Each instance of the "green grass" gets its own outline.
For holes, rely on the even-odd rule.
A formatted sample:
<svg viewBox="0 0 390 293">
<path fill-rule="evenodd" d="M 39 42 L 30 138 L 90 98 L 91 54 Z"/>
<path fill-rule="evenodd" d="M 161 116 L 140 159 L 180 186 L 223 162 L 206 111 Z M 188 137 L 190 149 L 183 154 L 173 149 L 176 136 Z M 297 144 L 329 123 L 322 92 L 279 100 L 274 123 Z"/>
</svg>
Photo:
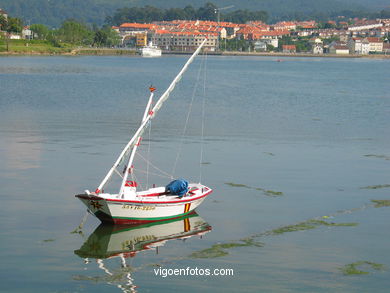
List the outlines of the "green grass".
<svg viewBox="0 0 390 293">
<path fill-rule="evenodd" d="M 61 47 L 56 47 L 52 45 L 49 41 L 33 40 L 27 41 L 29 40 L 9 40 L 9 44 L 8 53 L 13 54 L 51 54 L 66 53 L 70 52 L 73 48 L 73 46 L 69 44 L 61 44 Z M 5 40 L 0 40 L 0 52 L 7 53 L 7 45 Z"/>
</svg>

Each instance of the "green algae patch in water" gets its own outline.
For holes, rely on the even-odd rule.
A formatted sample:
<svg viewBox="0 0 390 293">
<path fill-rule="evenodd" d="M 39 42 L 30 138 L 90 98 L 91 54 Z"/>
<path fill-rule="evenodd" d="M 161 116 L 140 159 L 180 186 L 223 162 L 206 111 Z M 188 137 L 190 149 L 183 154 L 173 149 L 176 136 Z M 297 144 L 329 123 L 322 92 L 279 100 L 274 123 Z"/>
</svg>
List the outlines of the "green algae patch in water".
<svg viewBox="0 0 390 293">
<path fill-rule="evenodd" d="M 41 242 L 47 243 L 49 242 L 53 242 L 56 240 L 54 239 L 46 239 Z"/>
<path fill-rule="evenodd" d="M 271 234 L 282 234 L 288 232 L 303 231 L 317 228 L 321 226 L 336 226 L 334 227 L 356 226 L 359 224 L 355 223 L 337 223 L 324 221 L 324 220 L 311 219 L 294 225 L 292 225 L 284 226 L 273 230 L 272 229 Z"/>
<path fill-rule="evenodd" d="M 267 190 L 263 188 L 259 187 L 253 187 L 242 184 L 232 183 L 233 182 L 228 182 L 224 184 L 231 186 L 232 187 L 238 187 L 242 188 L 253 189 L 258 191 L 262 191 L 264 195 L 273 197 L 282 196 L 283 194 L 283 192 L 275 191 L 271 190 Z"/>
<path fill-rule="evenodd" d="M 231 186 L 232 187 L 246 188 L 250 189 L 252 187 L 246 186 L 248 185 L 234 183 L 230 182 L 228 182 L 224 184 Z"/>
<path fill-rule="evenodd" d="M 379 189 L 386 188 L 390 188 L 390 184 L 384 184 L 382 185 L 375 185 L 363 187 L 360 188 L 362 189 Z"/>
<path fill-rule="evenodd" d="M 358 269 L 363 267 L 364 268 L 376 270 L 376 271 L 385 270 L 385 266 L 382 264 L 366 261 L 358 261 L 353 263 L 345 265 L 344 267 L 340 268 L 340 271 L 345 275 L 358 275 L 369 274 L 370 272 Z"/>
<path fill-rule="evenodd" d="M 274 197 L 278 196 L 282 196 L 283 194 L 283 192 L 274 191 L 272 190 L 268 190 L 261 188 L 255 188 L 256 190 L 261 191 L 262 191 L 264 195 Z"/>
<path fill-rule="evenodd" d="M 384 159 L 386 160 L 390 160 L 390 157 L 385 155 L 379 155 L 371 154 L 367 154 L 369 155 L 364 155 L 365 157 L 376 158 Z"/>
<path fill-rule="evenodd" d="M 389 207 L 390 205 L 390 200 L 371 200 L 371 202 L 375 203 L 375 207 L 374 205 L 375 208 L 384 207 Z"/>
<path fill-rule="evenodd" d="M 264 246 L 264 244 L 259 242 L 254 241 L 252 238 L 247 238 L 240 240 L 240 242 L 223 243 L 219 243 L 215 244 L 209 248 L 198 251 L 195 252 L 190 255 L 190 258 L 214 258 L 226 256 L 229 254 L 228 249 L 239 247 L 246 247 L 251 246 L 260 247 Z"/>
</svg>

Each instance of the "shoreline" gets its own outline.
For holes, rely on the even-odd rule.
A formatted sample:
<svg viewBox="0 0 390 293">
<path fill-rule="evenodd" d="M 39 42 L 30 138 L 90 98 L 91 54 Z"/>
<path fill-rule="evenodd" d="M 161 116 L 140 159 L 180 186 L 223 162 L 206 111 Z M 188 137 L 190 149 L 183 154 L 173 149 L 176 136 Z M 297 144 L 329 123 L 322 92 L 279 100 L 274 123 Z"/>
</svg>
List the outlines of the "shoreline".
<svg viewBox="0 0 390 293">
<path fill-rule="evenodd" d="M 18 51 L 0 52 L 0 55 L 5 57 L 10 56 L 140 56 L 135 50 L 124 49 L 96 48 L 79 48 L 77 49 L 68 50 L 61 52 L 62 51 L 55 52 L 51 51 L 24 51 L 22 52 Z M 335 54 L 322 54 L 300 53 L 265 52 L 250 52 L 228 51 L 223 52 L 209 52 L 206 54 L 213 56 L 237 56 L 254 57 L 258 56 L 263 57 L 305 57 L 328 58 L 359 58 L 382 59 L 389 59 L 390 55 L 382 54 L 363 55 Z M 173 51 L 162 51 L 163 55 L 187 55 L 192 54 L 191 52 Z"/>
</svg>

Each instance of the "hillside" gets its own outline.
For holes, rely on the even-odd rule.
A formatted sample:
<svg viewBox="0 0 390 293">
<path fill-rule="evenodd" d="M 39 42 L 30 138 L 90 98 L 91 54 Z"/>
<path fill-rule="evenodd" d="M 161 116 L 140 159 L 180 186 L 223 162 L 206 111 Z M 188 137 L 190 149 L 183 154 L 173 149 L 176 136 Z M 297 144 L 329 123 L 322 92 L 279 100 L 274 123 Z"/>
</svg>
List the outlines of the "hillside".
<svg viewBox="0 0 390 293">
<path fill-rule="evenodd" d="M 192 5 L 196 8 L 204 5 L 209 0 L 168 0 L 164 1 L 152 0 L 51 0 L 0 0 L 0 7 L 6 10 L 10 15 L 21 18 L 27 23 L 40 23 L 52 26 L 57 26 L 61 24 L 63 20 L 72 18 L 89 23 L 103 24 L 107 16 L 112 16 L 118 8 L 127 7 L 151 5 L 161 8 L 170 8 L 177 7 L 182 8 L 188 5 Z M 388 0 L 329 0 L 325 1 L 321 0 L 213 0 L 212 2 L 219 7 L 225 7 L 231 5 L 235 7 L 221 12 L 228 12 L 240 9 L 257 10 L 264 10 L 268 12 L 271 21 L 290 18 L 297 16 L 303 17 L 308 14 L 313 15 L 322 13 L 327 14 L 345 10 L 378 11 L 388 6 Z"/>
</svg>

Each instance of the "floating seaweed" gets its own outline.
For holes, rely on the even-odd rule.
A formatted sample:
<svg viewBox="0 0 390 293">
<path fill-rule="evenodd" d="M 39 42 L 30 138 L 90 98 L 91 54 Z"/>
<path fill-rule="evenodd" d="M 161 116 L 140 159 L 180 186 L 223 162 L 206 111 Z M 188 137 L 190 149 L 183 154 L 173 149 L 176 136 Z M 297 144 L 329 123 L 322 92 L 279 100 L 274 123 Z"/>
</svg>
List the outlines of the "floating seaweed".
<svg viewBox="0 0 390 293">
<path fill-rule="evenodd" d="M 384 184 L 382 185 L 375 185 L 363 187 L 360 188 L 362 189 L 379 189 L 386 188 L 390 188 L 390 184 Z"/>
<path fill-rule="evenodd" d="M 236 187 L 245 188 L 251 189 L 251 187 L 247 186 L 248 185 L 234 183 L 230 182 L 228 182 L 224 184 L 228 185 L 232 187 Z"/>
<path fill-rule="evenodd" d="M 390 160 L 390 156 L 382 155 L 369 154 L 367 155 L 363 155 L 366 157 L 379 158 L 387 160 Z"/>
<path fill-rule="evenodd" d="M 360 270 L 359 267 L 368 267 L 369 269 L 373 269 L 377 271 L 384 270 L 387 268 L 382 264 L 366 261 L 358 261 L 353 263 L 345 265 L 344 267 L 340 268 L 340 271 L 345 275 L 356 275 L 369 274 L 369 272 L 367 271 Z"/>
<path fill-rule="evenodd" d="M 265 194 L 263 195 L 270 196 L 282 196 L 283 194 L 283 192 L 274 191 L 272 190 L 268 190 L 261 188 L 255 188 L 255 189 L 263 192 Z"/>
<path fill-rule="evenodd" d="M 273 230 L 272 229 L 271 234 L 282 234 L 288 232 L 302 231 L 307 230 L 314 229 L 321 226 L 356 226 L 359 224 L 355 223 L 339 223 L 329 222 L 322 220 L 315 219 L 311 219 L 294 225 L 292 225 L 284 226 Z"/>
<path fill-rule="evenodd" d="M 222 257 L 230 254 L 225 250 L 238 247 L 246 247 L 251 246 L 260 247 L 264 246 L 264 244 L 259 242 L 254 241 L 254 239 L 250 237 L 247 238 L 243 239 L 242 238 L 239 242 L 223 243 L 218 243 L 213 245 L 209 248 L 198 251 L 195 252 L 190 255 L 191 258 L 211 258 Z"/>
<path fill-rule="evenodd" d="M 41 241 L 45 243 L 49 242 L 53 242 L 56 240 L 54 239 L 46 239 L 44 240 Z"/>
<path fill-rule="evenodd" d="M 253 187 L 242 184 L 232 183 L 233 182 L 228 182 L 224 184 L 231 186 L 232 187 L 239 187 L 243 188 L 252 189 L 259 191 L 262 191 L 264 195 L 269 196 L 275 197 L 276 196 L 282 196 L 283 194 L 283 192 L 275 191 L 271 190 L 267 190 L 263 188 L 257 187 Z"/>
<path fill-rule="evenodd" d="M 375 206 L 373 207 L 377 208 L 382 207 L 386 207 L 390 206 L 390 200 L 371 200 L 371 202 L 375 203 Z"/>
</svg>

